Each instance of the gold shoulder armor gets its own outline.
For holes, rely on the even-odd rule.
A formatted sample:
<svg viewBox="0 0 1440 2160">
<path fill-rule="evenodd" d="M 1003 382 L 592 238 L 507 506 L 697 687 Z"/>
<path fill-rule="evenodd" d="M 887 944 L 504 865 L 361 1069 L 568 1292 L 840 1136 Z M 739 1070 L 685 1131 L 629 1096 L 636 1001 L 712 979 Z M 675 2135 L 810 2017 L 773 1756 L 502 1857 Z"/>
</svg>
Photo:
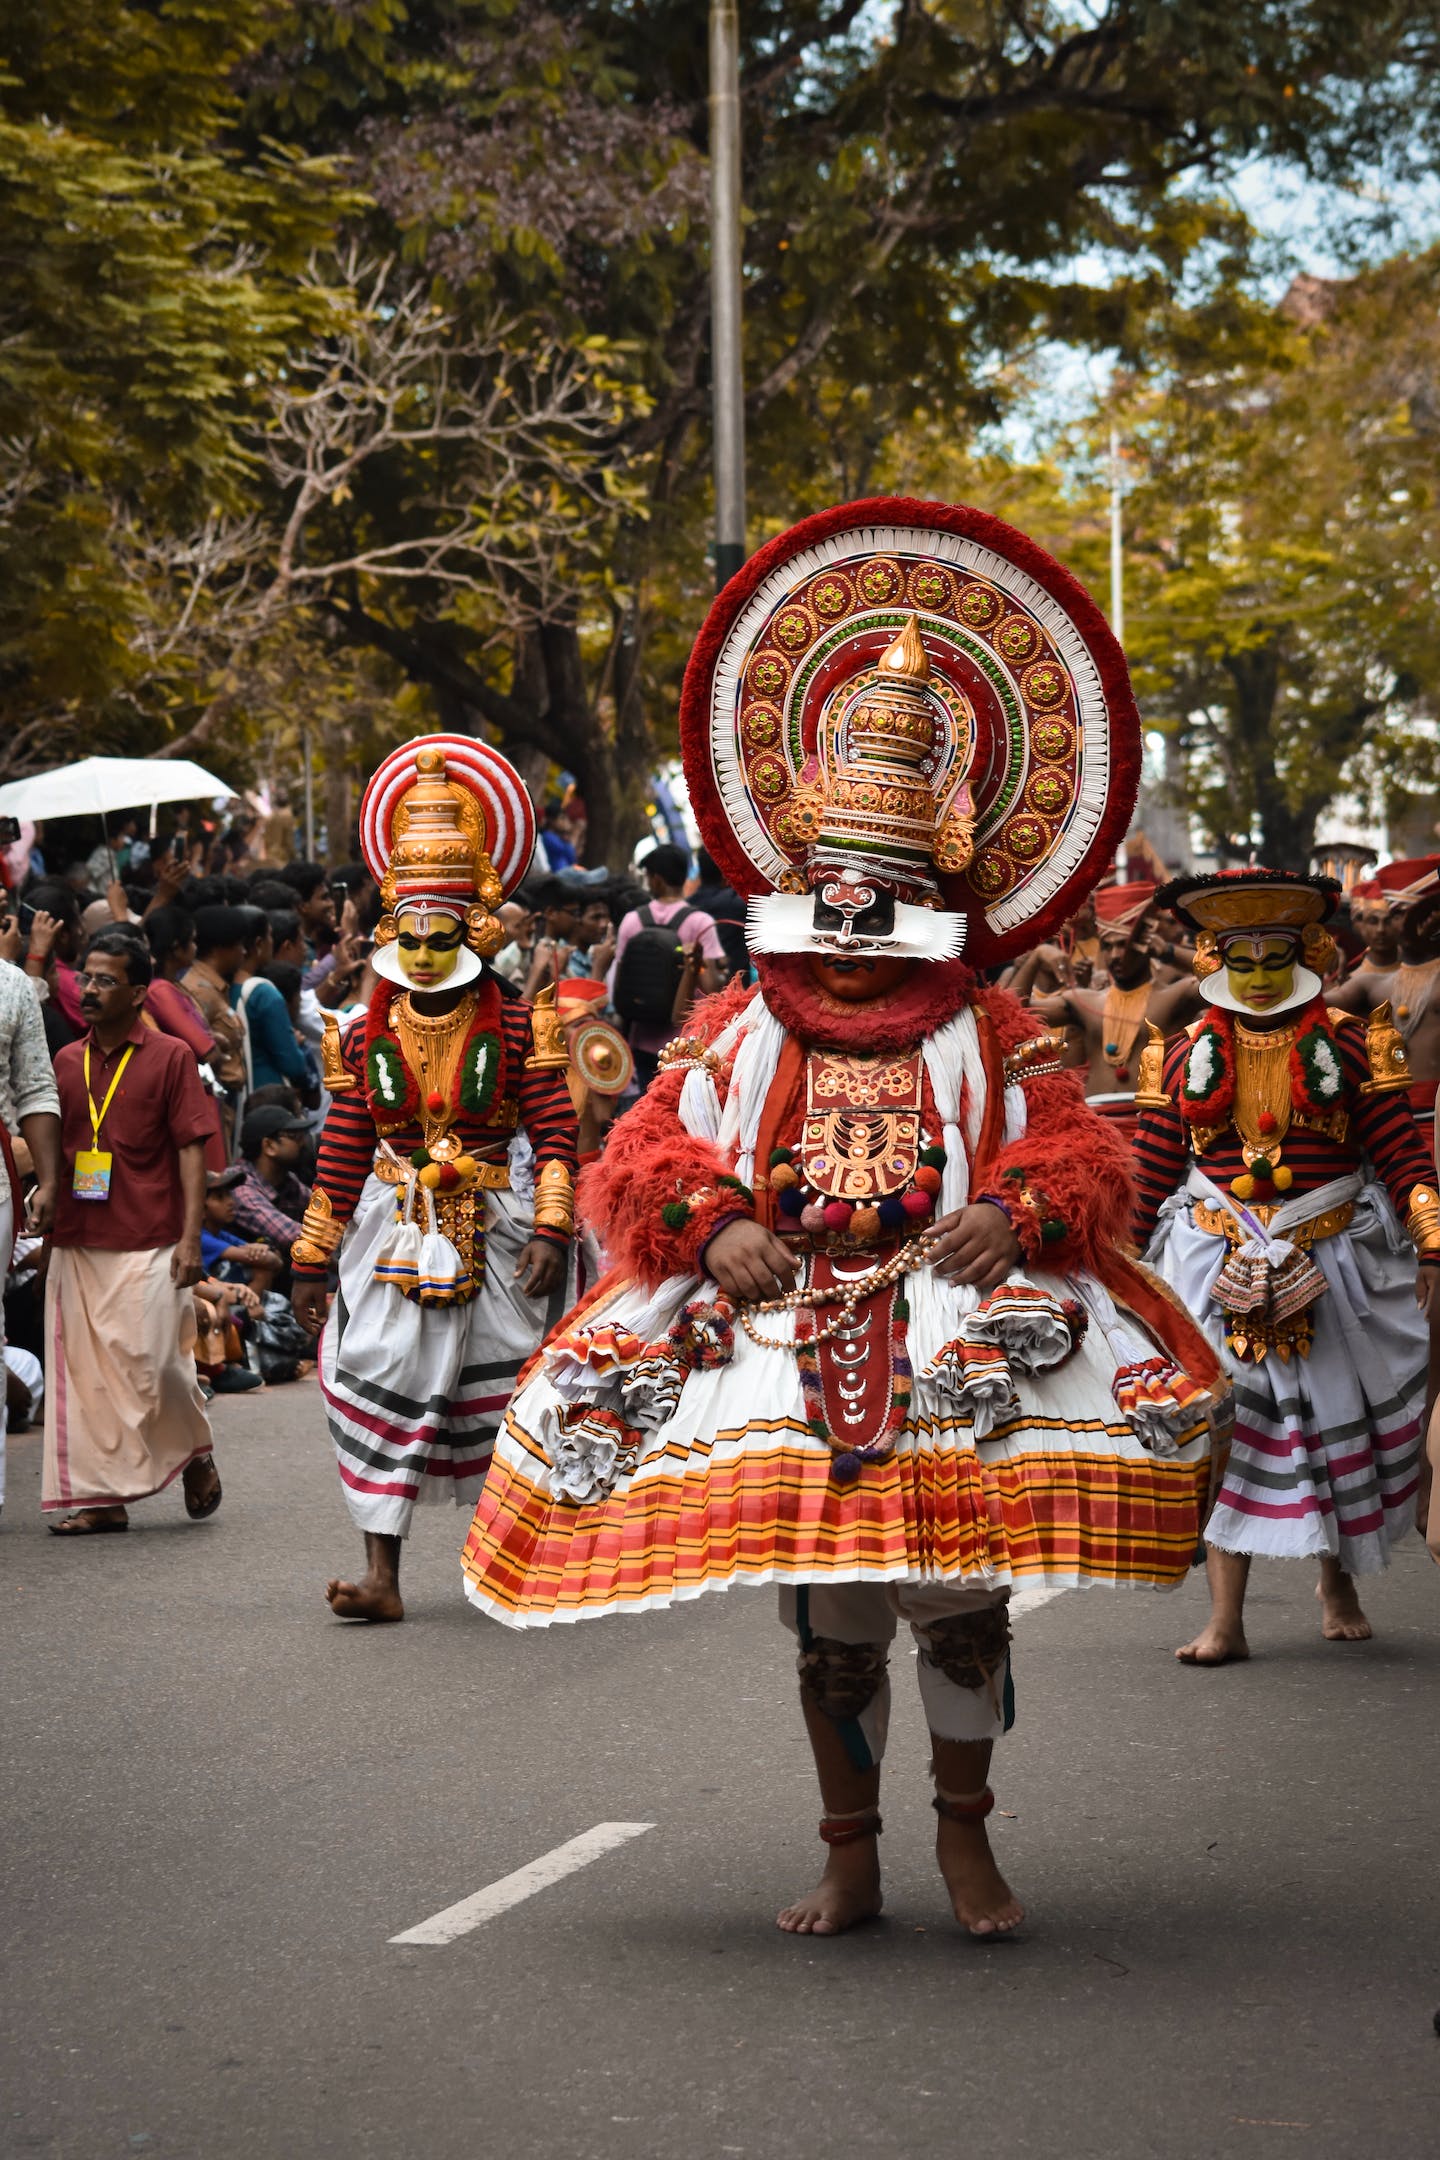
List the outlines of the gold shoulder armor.
<svg viewBox="0 0 1440 2160">
<path fill-rule="evenodd" d="M 562 1070 L 568 1068 L 570 1060 L 565 1035 L 557 1008 L 555 984 L 551 983 L 537 994 L 531 1007 L 531 1023 L 533 1054 L 525 1060 L 525 1070 Z"/>
<path fill-rule="evenodd" d="M 1366 1044 L 1370 1077 L 1362 1084 L 1360 1092 L 1365 1096 L 1408 1088 L 1412 1079 L 1405 1043 L 1392 1018 L 1391 1003 L 1387 1000 L 1381 1002 L 1370 1015 L 1366 1029 Z"/>
<path fill-rule="evenodd" d="M 1162 1088 L 1165 1056 L 1165 1039 L 1162 1031 L 1155 1023 L 1147 1021 L 1148 1040 L 1139 1060 L 1135 1103 L 1137 1108 L 1158 1108 L 1170 1106 L 1173 1098 Z"/>
<path fill-rule="evenodd" d="M 357 1085 L 357 1081 L 344 1065 L 338 1017 L 332 1010 L 324 1013 L 324 1028 L 321 1052 L 322 1078 L 325 1088 L 332 1096 L 353 1091 Z"/>
</svg>

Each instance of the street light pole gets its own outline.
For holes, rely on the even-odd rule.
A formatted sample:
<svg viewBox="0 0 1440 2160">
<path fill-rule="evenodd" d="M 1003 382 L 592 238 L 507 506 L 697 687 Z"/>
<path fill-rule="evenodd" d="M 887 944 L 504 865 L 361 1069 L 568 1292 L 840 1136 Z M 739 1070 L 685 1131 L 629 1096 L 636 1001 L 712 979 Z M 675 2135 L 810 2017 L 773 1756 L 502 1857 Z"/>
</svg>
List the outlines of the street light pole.
<svg viewBox="0 0 1440 2160">
<path fill-rule="evenodd" d="M 709 13 L 711 293 L 715 516 L 714 554 L 717 591 L 741 568 L 746 556 L 744 397 L 742 330 L 742 252 L 738 0 L 711 0 Z"/>
</svg>

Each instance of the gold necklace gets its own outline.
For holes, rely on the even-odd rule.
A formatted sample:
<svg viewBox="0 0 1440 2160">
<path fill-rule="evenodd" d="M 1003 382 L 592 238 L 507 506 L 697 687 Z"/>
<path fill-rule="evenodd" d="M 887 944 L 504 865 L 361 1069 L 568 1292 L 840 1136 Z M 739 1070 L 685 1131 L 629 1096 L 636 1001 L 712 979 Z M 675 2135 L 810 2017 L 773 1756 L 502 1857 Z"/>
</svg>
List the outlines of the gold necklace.
<svg viewBox="0 0 1440 2160">
<path fill-rule="evenodd" d="M 1256 1159 L 1263 1158 L 1277 1164 L 1281 1144 L 1287 1132 L 1292 1113 L 1290 1054 L 1299 1030 L 1293 1026 L 1269 1031 L 1249 1030 L 1237 1023 L 1234 1030 L 1236 1077 L 1233 1118 L 1247 1167 Z"/>
<path fill-rule="evenodd" d="M 404 1060 L 417 1079 L 421 1122 L 426 1146 L 431 1148 L 446 1135 L 452 1120 L 455 1077 L 474 1011 L 474 993 L 463 994 L 456 1006 L 442 1015 L 428 1015 L 417 1012 L 408 993 L 395 1002 L 391 1016 Z M 431 1108 L 430 1098 L 438 1096 L 443 1106 L 438 1110 Z"/>
<path fill-rule="evenodd" d="M 1123 1082 L 1129 1079 L 1129 1058 L 1145 1022 L 1153 985 L 1148 976 L 1145 981 L 1132 990 L 1123 990 L 1112 984 L 1107 990 L 1102 1011 L 1102 1032 L 1105 1058 L 1114 1066 L 1116 1080 Z"/>
</svg>

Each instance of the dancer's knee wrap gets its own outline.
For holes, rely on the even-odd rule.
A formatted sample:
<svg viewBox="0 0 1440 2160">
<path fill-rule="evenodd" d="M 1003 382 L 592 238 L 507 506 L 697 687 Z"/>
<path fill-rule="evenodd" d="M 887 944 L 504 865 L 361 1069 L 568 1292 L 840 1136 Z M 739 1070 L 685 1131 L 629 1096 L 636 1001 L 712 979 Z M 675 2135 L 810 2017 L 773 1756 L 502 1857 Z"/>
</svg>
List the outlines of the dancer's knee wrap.
<svg viewBox="0 0 1440 2160">
<path fill-rule="evenodd" d="M 992 1689 L 994 1676 L 1004 1665 L 1011 1637 L 1007 1605 L 1001 1602 L 972 1611 L 957 1613 L 930 1623 L 922 1630 L 930 1662 L 954 1685 L 969 1690 Z"/>
<path fill-rule="evenodd" d="M 837 1722 L 861 1717 L 886 1682 L 888 1666 L 888 1646 L 884 1643 L 846 1643 L 835 1638 L 812 1634 L 796 1660 L 802 1693 L 821 1713 Z"/>
</svg>

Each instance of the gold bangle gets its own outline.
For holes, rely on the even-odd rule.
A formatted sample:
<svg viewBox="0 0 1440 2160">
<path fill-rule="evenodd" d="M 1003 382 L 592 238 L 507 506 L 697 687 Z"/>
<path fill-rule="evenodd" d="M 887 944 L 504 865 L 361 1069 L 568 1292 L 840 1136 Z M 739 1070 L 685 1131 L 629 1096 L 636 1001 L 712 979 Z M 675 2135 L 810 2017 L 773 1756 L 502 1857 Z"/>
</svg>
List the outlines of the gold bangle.
<svg viewBox="0 0 1440 2160">
<path fill-rule="evenodd" d="M 548 1229 L 568 1237 L 574 1233 L 574 1181 L 567 1167 L 562 1162 L 550 1161 L 543 1167 L 537 1181 L 533 1223 L 535 1229 Z"/>
<path fill-rule="evenodd" d="M 302 1237 L 292 1244 L 290 1256 L 292 1266 L 310 1267 L 328 1270 L 330 1255 L 328 1250 Z"/>
<path fill-rule="evenodd" d="M 1440 1193 L 1425 1185 L 1417 1185 L 1410 1193 L 1406 1227 L 1420 1253 L 1429 1254 L 1440 1252 Z"/>
<path fill-rule="evenodd" d="M 307 1264 L 321 1264 L 341 1245 L 345 1227 L 333 1219 L 332 1203 L 322 1188 L 315 1187 L 302 1219 L 302 1238 L 292 1249 L 292 1257 L 299 1251 L 302 1241 L 309 1252 L 319 1251 L 319 1260 Z"/>
</svg>

